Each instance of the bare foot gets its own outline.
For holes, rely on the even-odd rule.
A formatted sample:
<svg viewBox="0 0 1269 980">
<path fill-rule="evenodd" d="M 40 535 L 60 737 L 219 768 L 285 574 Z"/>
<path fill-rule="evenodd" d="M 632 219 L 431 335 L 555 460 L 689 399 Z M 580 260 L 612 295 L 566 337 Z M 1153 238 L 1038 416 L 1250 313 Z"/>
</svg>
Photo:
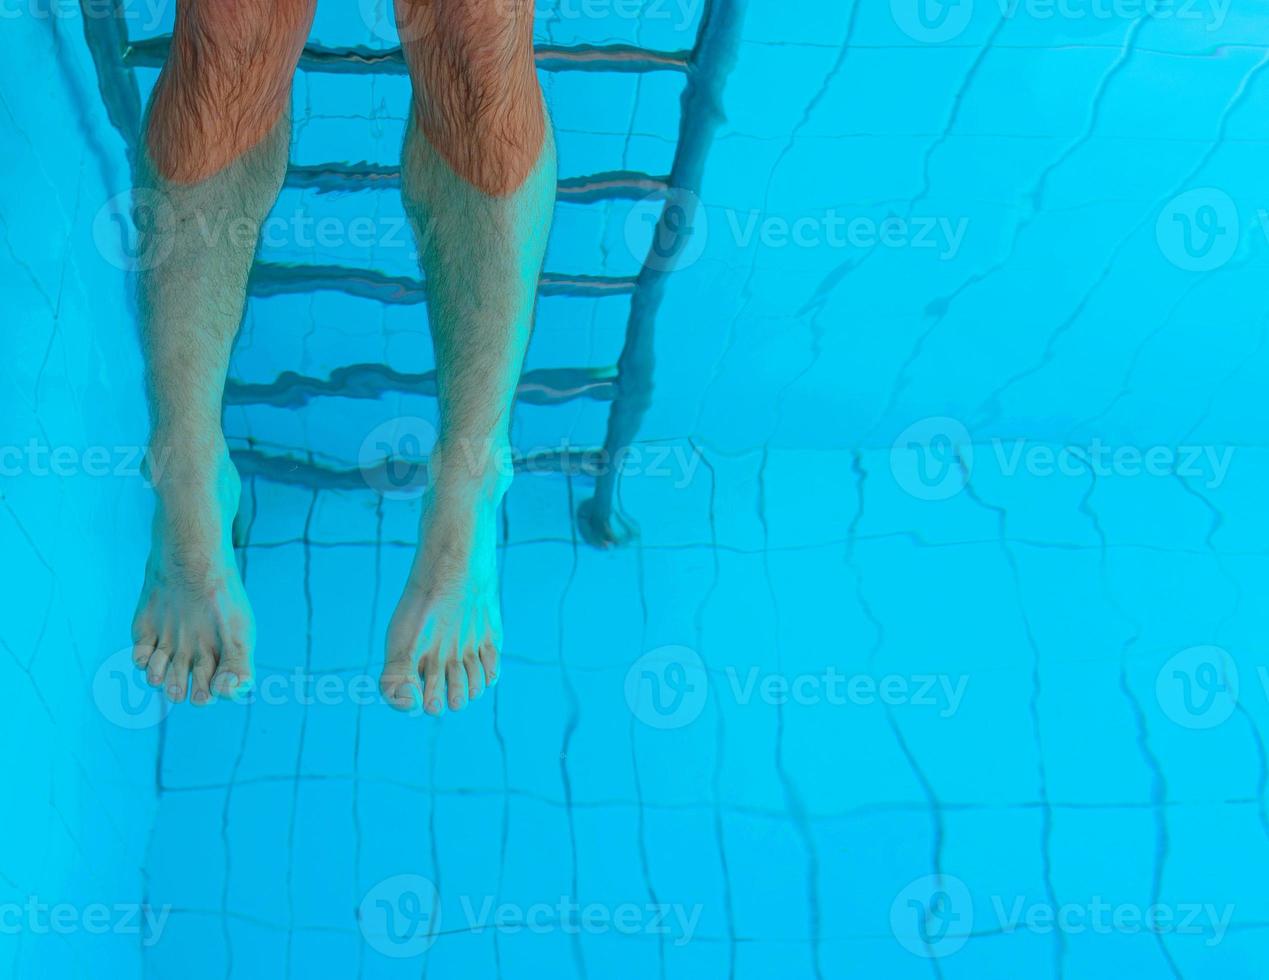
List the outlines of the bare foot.
<svg viewBox="0 0 1269 980">
<path fill-rule="evenodd" d="M 472 477 L 470 468 L 459 465 L 444 474 L 435 474 L 424 507 L 420 544 L 405 589 L 388 629 L 386 658 L 380 688 L 389 705 L 404 711 L 416 710 L 421 702 L 425 712 L 438 716 L 447 702 L 451 710 L 460 710 L 497 682 L 500 668 L 501 628 L 496 560 L 496 515 L 509 481 L 498 477 Z"/>
<path fill-rule="evenodd" d="M 232 551 L 231 528 L 242 489 L 222 439 L 218 444 L 203 455 L 185 448 L 178 456 L 201 457 L 195 461 L 172 462 L 156 482 L 157 503 L 152 528 L 152 544 L 143 587 L 133 625 L 133 661 L 153 687 L 163 686 L 168 699 L 178 703 L 188 697 L 194 705 L 208 705 L 213 695 L 235 699 L 251 689 L 255 622 Z"/>
</svg>

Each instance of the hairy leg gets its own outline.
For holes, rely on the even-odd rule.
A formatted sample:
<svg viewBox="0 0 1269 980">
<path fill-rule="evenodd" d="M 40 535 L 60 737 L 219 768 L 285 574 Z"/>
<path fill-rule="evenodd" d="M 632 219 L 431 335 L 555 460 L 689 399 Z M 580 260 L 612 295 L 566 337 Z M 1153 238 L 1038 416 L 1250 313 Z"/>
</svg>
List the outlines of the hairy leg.
<svg viewBox="0 0 1269 980">
<path fill-rule="evenodd" d="M 241 488 L 221 431 L 221 402 L 231 349 L 242 315 L 248 278 L 262 222 L 278 193 L 287 163 L 290 133 L 287 112 L 291 77 L 311 21 L 313 0 L 283 0 L 264 6 L 237 0 L 183 0 L 178 9 L 171 51 L 149 108 L 135 196 L 139 244 L 139 302 L 151 416 L 151 459 L 157 499 L 146 576 L 133 625 L 134 661 L 154 686 L 163 685 L 170 700 L 207 704 L 214 692 L 229 697 L 246 690 L 251 681 L 254 622 L 234 559 L 230 534 Z"/>
<path fill-rule="evenodd" d="M 428 294 L 428 312 L 437 362 L 440 433 L 432 459 L 419 548 L 401 601 L 390 625 L 382 689 L 390 704 L 408 711 L 421 701 L 429 713 L 460 708 L 498 679 L 502 638 L 495 553 L 497 508 L 511 478 L 506 466 L 511 408 L 530 333 L 557 180 L 554 146 L 535 71 L 532 43 L 533 0 L 397 0 L 397 19 L 415 92 L 403 157 L 403 195 L 418 241 Z"/>
</svg>

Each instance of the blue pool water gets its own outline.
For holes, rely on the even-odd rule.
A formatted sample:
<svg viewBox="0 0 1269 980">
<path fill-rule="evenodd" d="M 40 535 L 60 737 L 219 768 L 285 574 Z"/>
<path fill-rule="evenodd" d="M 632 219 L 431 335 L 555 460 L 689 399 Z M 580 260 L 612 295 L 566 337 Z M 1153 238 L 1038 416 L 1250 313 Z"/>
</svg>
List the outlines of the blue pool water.
<svg viewBox="0 0 1269 980">
<path fill-rule="evenodd" d="M 0 814 L 0 970 L 14 977 L 847 978 L 1261 978 L 1269 974 L 1269 562 L 1266 241 L 1269 81 L 1264 4 L 901 0 L 562 0 L 539 3 L 540 66 L 560 145 L 561 195 L 513 437 L 523 462 L 499 527 L 507 669 L 494 695 L 440 720 L 395 715 L 376 696 L 382 638 L 412 552 L 419 499 L 380 450 L 418 459 L 436 422 L 426 318 L 395 179 L 409 90 L 378 2 L 322 4 L 294 90 L 292 168 L 263 243 L 227 391 L 225 427 L 247 490 L 237 538 L 259 630 L 255 701 L 166 711 L 128 672 L 125 644 L 146 550 L 150 496 L 136 463 L 146 432 L 125 226 L 131 145 L 171 27 L 171 3 L 129 0 L 115 19 L 71 3 L 9 5 L 0 37 L 4 357 L 0 359 L 1 687 L 6 799 Z M 620 473 L 603 472 L 603 446 L 623 451 Z"/>
</svg>

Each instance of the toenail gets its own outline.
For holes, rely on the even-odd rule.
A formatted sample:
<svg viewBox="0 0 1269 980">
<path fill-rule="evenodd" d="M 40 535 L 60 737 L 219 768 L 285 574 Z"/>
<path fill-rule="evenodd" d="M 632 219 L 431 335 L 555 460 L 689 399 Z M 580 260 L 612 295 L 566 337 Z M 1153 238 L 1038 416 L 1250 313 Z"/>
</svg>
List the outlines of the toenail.
<svg viewBox="0 0 1269 980">
<path fill-rule="evenodd" d="M 170 697 L 176 698 L 181 696 L 182 692 L 180 688 L 175 686 L 168 686 L 168 693 Z"/>
</svg>

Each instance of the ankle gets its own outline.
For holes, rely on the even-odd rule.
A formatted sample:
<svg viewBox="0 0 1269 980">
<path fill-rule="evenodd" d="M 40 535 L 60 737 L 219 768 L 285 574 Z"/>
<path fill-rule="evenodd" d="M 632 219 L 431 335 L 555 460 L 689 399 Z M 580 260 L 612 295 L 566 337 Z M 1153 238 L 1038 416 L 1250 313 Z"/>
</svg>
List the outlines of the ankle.
<svg viewBox="0 0 1269 980">
<path fill-rule="evenodd" d="M 506 439 L 492 439 L 449 438 L 437 443 L 429 459 L 429 484 L 437 493 L 446 494 L 451 491 L 461 492 L 472 499 L 500 501 L 514 477 L 514 454 Z"/>
<path fill-rule="evenodd" d="M 212 438 L 205 435 L 179 435 L 173 432 L 156 430 L 152 435 L 144 464 L 144 474 L 160 498 L 172 495 L 188 498 L 191 488 L 216 488 L 223 497 L 232 497 L 235 503 L 241 488 L 237 472 L 231 461 L 227 444 L 219 431 Z"/>
</svg>

